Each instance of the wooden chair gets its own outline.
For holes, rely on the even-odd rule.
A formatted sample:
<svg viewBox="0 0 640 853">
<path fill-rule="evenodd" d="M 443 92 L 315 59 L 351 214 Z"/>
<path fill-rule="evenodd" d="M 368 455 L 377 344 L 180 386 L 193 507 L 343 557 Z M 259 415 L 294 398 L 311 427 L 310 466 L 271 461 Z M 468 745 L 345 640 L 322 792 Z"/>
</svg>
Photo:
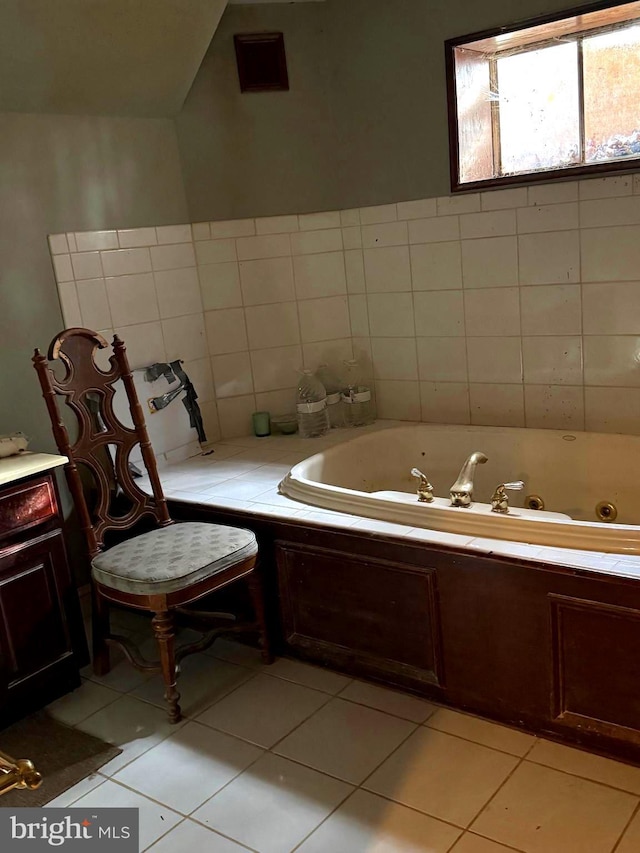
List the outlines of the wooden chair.
<svg viewBox="0 0 640 853">
<path fill-rule="evenodd" d="M 115 335 L 109 370 L 100 370 L 95 361 L 96 351 L 109 346 L 103 337 L 88 329 L 70 328 L 55 337 L 48 351 L 48 360 L 61 360 L 67 373 L 59 380 L 37 348 L 33 358 L 59 451 L 70 459 L 64 470 L 87 544 L 92 566 L 92 607 L 93 663 L 95 674 L 104 675 L 110 670 L 109 645 L 118 645 L 132 664 L 146 672 L 162 672 L 171 723 L 182 718 L 176 682 L 178 662 L 188 654 L 206 649 L 222 633 L 257 630 L 261 639 L 263 660 L 271 662 L 262 584 L 256 564 L 258 548 L 254 534 L 249 530 L 207 523 L 173 523 L 169 515 L 123 342 Z M 145 661 L 128 639 L 109 633 L 109 602 L 153 612 L 152 624 L 159 651 L 160 662 Z M 220 622 L 235 618 L 227 614 L 199 613 L 184 607 L 242 578 L 247 582 L 257 621 L 229 626 Z M 181 648 L 175 648 L 174 616 L 176 612 L 197 617 L 201 628 L 203 620 L 216 627 L 203 633 L 202 638 Z M 152 495 L 148 495 L 136 484 L 129 467 L 130 453 L 138 445 L 150 480 Z M 114 413 L 113 401 L 118 381 L 122 383 L 134 427 L 125 426 Z M 78 436 L 73 445 L 56 403 L 59 394 L 78 417 Z M 105 549 L 105 535 L 129 530 L 138 523 L 151 522 L 154 528 Z M 78 466 L 87 470 L 95 484 L 95 502 L 90 508 Z"/>
</svg>

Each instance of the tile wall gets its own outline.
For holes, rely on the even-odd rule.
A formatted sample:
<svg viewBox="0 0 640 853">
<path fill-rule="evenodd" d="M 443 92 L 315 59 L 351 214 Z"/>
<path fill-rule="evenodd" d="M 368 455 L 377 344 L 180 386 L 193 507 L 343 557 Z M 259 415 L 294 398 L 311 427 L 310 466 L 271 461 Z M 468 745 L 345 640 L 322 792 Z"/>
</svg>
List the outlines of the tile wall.
<svg viewBox="0 0 640 853">
<path fill-rule="evenodd" d="M 399 203 L 352 210 L 128 230 L 51 235 L 50 244 L 66 324 L 116 331 L 125 339 L 135 367 L 160 359 L 183 358 L 198 390 L 210 433 L 227 437 L 249 433 L 251 412 L 265 408 L 276 414 L 291 410 L 297 367 L 333 363 L 356 354 L 374 380 L 379 416 L 408 420 L 640 433 L 640 174 Z"/>
</svg>

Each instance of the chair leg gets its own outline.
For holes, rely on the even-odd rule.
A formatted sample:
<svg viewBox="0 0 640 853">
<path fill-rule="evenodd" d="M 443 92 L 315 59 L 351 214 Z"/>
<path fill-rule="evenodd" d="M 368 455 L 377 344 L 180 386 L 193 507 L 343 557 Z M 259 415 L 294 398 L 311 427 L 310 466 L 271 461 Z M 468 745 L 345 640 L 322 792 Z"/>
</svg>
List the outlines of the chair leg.
<svg viewBox="0 0 640 853">
<path fill-rule="evenodd" d="M 182 715 L 179 703 L 180 695 L 176 687 L 176 676 L 174 618 L 172 613 L 168 611 L 160 611 L 155 613 L 152 622 L 154 633 L 159 650 L 161 668 L 165 686 L 165 698 L 167 702 L 169 719 L 172 724 L 180 721 Z"/>
<path fill-rule="evenodd" d="M 262 652 L 262 658 L 265 664 L 271 664 L 273 660 L 267 623 L 265 610 L 264 587 L 260 570 L 257 566 L 247 579 L 248 586 L 256 618 L 260 637 Z"/>
<path fill-rule="evenodd" d="M 103 676 L 109 673 L 111 667 L 110 652 L 106 639 L 110 632 L 110 624 L 109 603 L 100 593 L 93 582 L 91 586 L 92 602 L 92 612 L 91 616 L 92 630 L 93 671 L 96 676 Z"/>
</svg>

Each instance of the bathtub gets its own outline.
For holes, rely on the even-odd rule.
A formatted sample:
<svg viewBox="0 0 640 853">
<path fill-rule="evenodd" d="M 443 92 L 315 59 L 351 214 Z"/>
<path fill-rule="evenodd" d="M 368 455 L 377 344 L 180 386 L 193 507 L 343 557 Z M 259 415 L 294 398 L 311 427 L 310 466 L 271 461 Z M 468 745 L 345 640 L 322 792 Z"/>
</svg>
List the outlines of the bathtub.
<svg viewBox="0 0 640 853">
<path fill-rule="evenodd" d="M 601 552 L 640 554 L 640 436 L 510 428 L 428 425 L 393 427 L 363 434 L 312 456 L 293 467 L 280 485 L 281 494 L 311 505 L 377 519 L 458 534 Z M 474 451 L 484 451 L 489 462 L 476 468 L 473 506 L 466 508 L 449 506 L 449 490 L 466 458 Z M 523 492 L 509 492 L 511 509 L 506 516 L 491 512 L 490 500 L 497 484 L 521 479 L 526 483 Z M 419 503 L 416 494 L 417 481 L 409 473 L 414 466 L 422 470 L 433 484 L 435 498 L 432 503 Z M 595 506 L 608 501 L 618 509 L 615 523 L 599 521 Z M 543 498 L 544 510 L 528 509 L 524 501 L 533 495 Z"/>
</svg>

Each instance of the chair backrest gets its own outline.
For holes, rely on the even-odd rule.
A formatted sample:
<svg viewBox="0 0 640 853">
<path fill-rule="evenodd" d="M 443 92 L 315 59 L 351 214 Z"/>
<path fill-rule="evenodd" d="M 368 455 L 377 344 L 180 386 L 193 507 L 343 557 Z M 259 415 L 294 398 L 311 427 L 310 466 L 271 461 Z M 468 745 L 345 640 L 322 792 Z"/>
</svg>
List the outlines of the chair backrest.
<svg viewBox="0 0 640 853">
<path fill-rule="evenodd" d="M 128 529 L 146 516 L 162 527 L 171 523 L 140 404 L 136 392 L 124 344 L 116 334 L 113 341 L 113 354 L 109 359 L 110 369 L 105 371 L 99 368 L 95 360 L 96 350 L 108 347 L 107 341 L 95 332 L 82 328 L 71 328 L 62 332 L 53 339 L 46 358 L 36 349 L 33 359 L 51 420 L 54 436 L 60 453 L 69 458 L 65 473 L 92 559 L 104 546 L 104 538 L 107 531 Z M 129 467 L 129 457 L 136 444 L 140 447 L 143 463 L 147 470 L 153 494 L 149 496 L 136 484 Z M 125 390 L 133 428 L 122 423 L 114 413 L 113 400 L 119 380 Z M 72 444 L 58 407 L 56 396 L 61 396 L 78 418 L 78 434 L 76 441 Z M 85 467 L 92 476 L 96 489 L 95 505 L 89 510 L 78 465 Z M 116 486 L 125 497 L 129 506 L 121 514 L 116 512 L 113 499 Z M 58 380 L 48 362 L 60 359 L 66 370 L 64 377 Z"/>
</svg>

